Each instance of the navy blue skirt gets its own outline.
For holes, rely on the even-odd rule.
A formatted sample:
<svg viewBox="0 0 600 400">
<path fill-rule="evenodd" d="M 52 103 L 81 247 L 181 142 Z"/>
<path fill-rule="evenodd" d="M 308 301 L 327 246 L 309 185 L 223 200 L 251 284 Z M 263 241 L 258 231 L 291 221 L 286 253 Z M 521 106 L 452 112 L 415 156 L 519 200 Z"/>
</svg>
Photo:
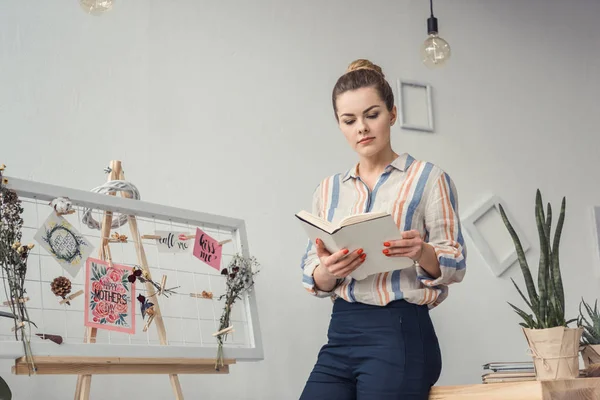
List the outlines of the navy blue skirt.
<svg viewBox="0 0 600 400">
<path fill-rule="evenodd" d="M 394 301 L 386 306 L 375 306 L 359 303 L 349 303 L 339 298 L 335 300 L 328 332 L 328 341 L 319 352 L 317 360 L 299 400 L 352 400 L 427 400 L 431 386 L 438 380 L 441 370 L 441 356 L 438 340 L 427 307 L 409 303 L 403 300 Z"/>
</svg>

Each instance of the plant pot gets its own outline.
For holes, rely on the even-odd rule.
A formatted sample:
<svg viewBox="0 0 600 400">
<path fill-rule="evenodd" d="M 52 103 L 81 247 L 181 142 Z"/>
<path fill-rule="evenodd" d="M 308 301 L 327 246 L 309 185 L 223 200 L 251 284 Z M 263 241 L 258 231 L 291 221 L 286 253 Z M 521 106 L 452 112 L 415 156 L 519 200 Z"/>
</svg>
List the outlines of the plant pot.
<svg viewBox="0 0 600 400">
<path fill-rule="evenodd" d="M 554 327 L 543 329 L 536 329 L 522 328 L 528 343 L 534 363 L 537 380 L 548 380 L 571 379 L 579 377 L 579 345 L 583 330 L 582 326 L 578 328 Z"/>
<path fill-rule="evenodd" d="M 583 359 L 584 365 L 586 369 L 592 364 L 600 364 L 600 345 L 584 345 L 581 349 L 581 354 Z"/>
</svg>

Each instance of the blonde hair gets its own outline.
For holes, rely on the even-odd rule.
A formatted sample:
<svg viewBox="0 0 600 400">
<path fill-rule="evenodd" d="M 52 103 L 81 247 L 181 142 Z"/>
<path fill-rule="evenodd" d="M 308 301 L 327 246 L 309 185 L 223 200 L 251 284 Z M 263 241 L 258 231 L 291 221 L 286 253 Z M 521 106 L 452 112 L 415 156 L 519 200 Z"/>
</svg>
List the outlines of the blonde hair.
<svg viewBox="0 0 600 400">
<path fill-rule="evenodd" d="M 388 111 L 392 111 L 394 104 L 394 96 L 391 87 L 387 81 L 381 67 L 366 59 L 357 59 L 349 64 L 345 72 L 337 81 L 333 89 L 332 96 L 332 100 L 335 116 L 337 121 L 337 106 L 336 101 L 338 96 L 347 91 L 356 90 L 361 88 L 370 87 L 374 88 L 378 93 L 380 97 L 385 103 Z"/>
<path fill-rule="evenodd" d="M 377 65 L 366 59 L 358 59 L 349 64 L 347 68 L 346 73 L 363 69 L 373 70 L 377 72 L 382 75 L 385 79 L 385 76 L 381 68 Z"/>
</svg>

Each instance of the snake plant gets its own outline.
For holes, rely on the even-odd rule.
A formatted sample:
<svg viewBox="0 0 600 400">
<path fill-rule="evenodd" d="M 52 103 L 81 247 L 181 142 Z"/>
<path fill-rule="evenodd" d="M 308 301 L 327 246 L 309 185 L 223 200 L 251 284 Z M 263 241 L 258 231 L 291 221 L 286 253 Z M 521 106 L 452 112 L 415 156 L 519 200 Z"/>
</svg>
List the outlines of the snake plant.
<svg viewBox="0 0 600 400">
<path fill-rule="evenodd" d="M 579 308 L 579 316 L 577 320 L 577 325 L 584 328 L 582 333 L 581 344 L 584 345 L 596 345 L 600 344 L 600 314 L 597 305 L 597 300 L 595 301 L 593 310 L 582 298 Z M 590 320 L 587 319 L 584 314 L 581 307 L 583 305 Z"/>
<path fill-rule="evenodd" d="M 566 198 L 563 197 L 559 216 L 553 238 L 551 234 L 552 222 L 552 208 L 549 202 L 547 206 L 547 210 L 545 214 L 540 189 L 536 191 L 535 208 L 535 217 L 540 243 L 540 255 L 537 280 L 537 290 L 520 240 L 500 204 L 499 210 L 504 223 L 510 234 L 514 243 L 522 273 L 526 285 L 527 297 L 511 277 L 511 280 L 515 287 L 531 311 L 531 313 L 526 312 L 512 304 L 508 303 L 523 320 L 519 325 L 532 329 L 541 329 L 568 325 L 577 319 L 565 321 L 565 303 L 564 292 L 560 268 L 559 247 L 565 215 Z"/>
</svg>

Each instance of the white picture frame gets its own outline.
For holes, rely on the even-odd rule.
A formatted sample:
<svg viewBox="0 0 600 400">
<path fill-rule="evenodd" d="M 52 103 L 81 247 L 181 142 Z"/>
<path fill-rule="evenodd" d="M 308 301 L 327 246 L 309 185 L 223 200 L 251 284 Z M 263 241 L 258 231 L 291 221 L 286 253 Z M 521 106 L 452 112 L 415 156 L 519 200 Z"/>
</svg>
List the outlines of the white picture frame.
<svg viewBox="0 0 600 400">
<path fill-rule="evenodd" d="M 511 250 L 506 256 L 498 258 L 492 248 L 493 243 L 490 243 L 484 236 L 477 227 L 478 221 L 492 210 L 497 211 L 497 216 L 504 232 L 510 239 L 510 235 L 502 220 L 500 212 L 500 205 L 501 205 L 513 228 L 519 237 L 524 253 L 527 253 L 531 246 L 527 238 L 517 222 L 511 215 L 506 206 L 497 195 L 492 195 L 487 199 L 476 207 L 467 215 L 461 221 L 465 230 L 471 238 L 475 246 L 496 277 L 500 277 L 507 270 L 519 259 L 514 245 L 511 246 Z"/>
<path fill-rule="evenodd" d="M 402 129 L 409 130 L 432 133 L 434 132 L 434 121 L 432 99 L 432 88 L 430 84 L 407 80 L 398 79 L 397 84 L 398 98 L 399 104 L 398 109 L 400 125 Z M 425 105 L 420 105 L 426 108 L 426 117 L 427 121 L 421 124 L 412 122 L 409 119 L 407 108 L 408 99 L 405 95 L 404 90 L 405 87 L 415 88 L 423 90 Z"/>
<path fill-rule="evenodd" d="M 595 256 L 597 262 L 600 262 L 600 206 L 593 206 L 592 209 L 593 233 L 595 248 L 596 258 Z"/>
</svg>

